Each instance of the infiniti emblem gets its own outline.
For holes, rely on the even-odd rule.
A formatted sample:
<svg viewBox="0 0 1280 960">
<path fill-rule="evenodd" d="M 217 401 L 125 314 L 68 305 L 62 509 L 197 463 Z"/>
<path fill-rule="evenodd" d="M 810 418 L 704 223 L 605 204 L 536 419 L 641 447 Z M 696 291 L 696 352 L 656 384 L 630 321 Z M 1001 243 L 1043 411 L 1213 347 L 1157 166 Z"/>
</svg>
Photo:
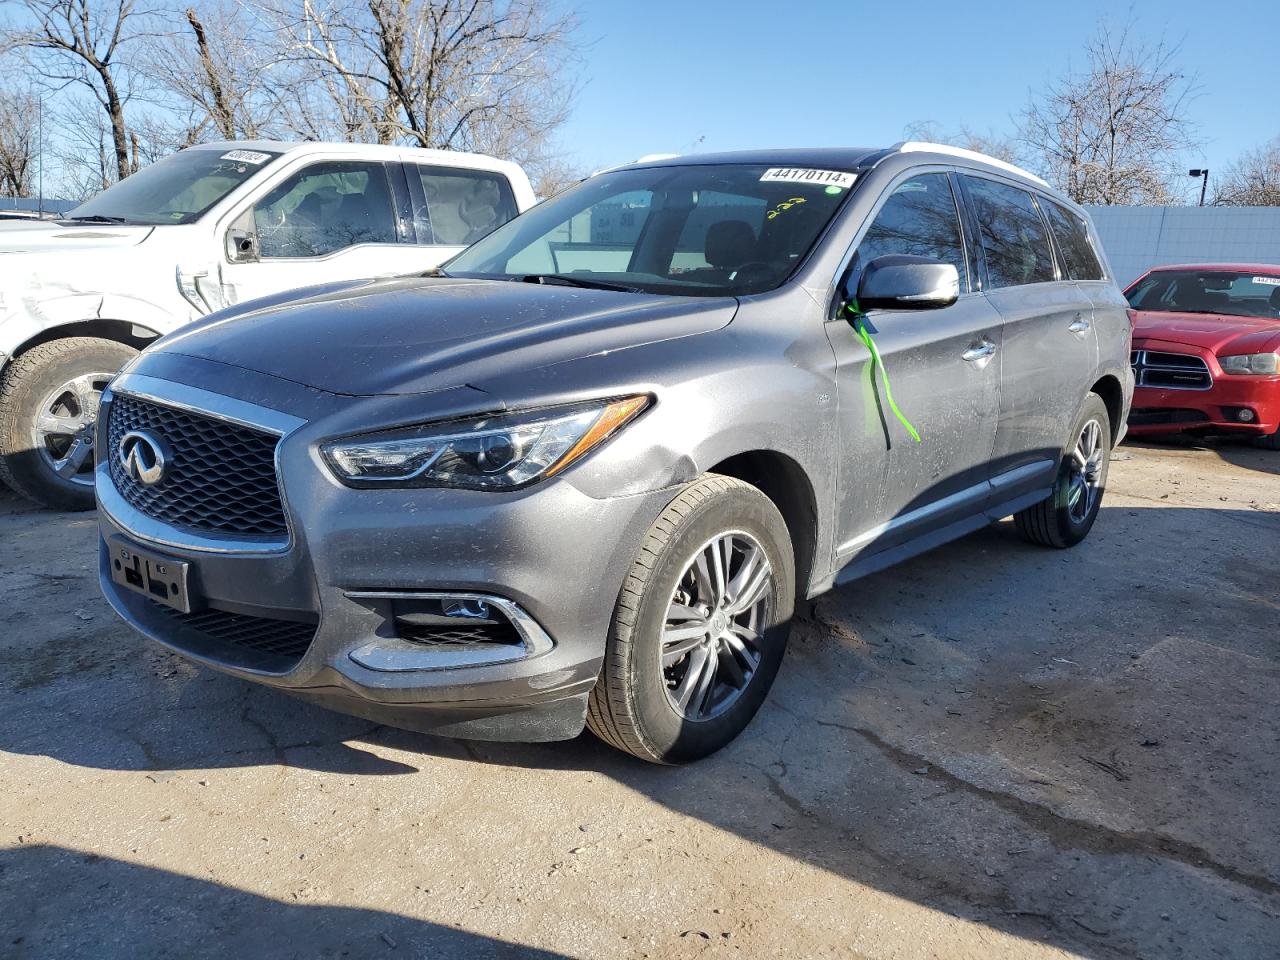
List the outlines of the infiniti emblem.
<svg viewBox="0 0 1280 960">
<path fill-rule="evenodd" d="M 144 485 L 149 486 L 155 485 L 163 479 L 170 463 L 165 444 L 152 434 L 144 431 L 134 431 L 126 434 L 120 441 L 118 447 L 118 457 L 127 474 Z"/>
</svg>

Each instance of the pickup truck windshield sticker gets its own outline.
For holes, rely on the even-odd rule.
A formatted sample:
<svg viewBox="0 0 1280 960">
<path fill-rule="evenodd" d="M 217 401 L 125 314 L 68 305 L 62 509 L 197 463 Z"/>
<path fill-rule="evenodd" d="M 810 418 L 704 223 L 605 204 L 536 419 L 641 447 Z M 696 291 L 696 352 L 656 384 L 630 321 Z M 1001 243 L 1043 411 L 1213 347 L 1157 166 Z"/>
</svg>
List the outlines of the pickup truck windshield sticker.
<svg viewBox="0 0 1280 960">
<path fill-rule="evenodd" d="M 786 182 L 846 188 L 852 187 L 857 175 L 847 172 L 802 168 L 769 168 L 760 178 L 760 182 Z"/>
<path fill-rule="evenodd" d="M 257 165 L 263 163 L 271 158 L 271 154 L 245 150 L 233 150 L 221 156 L 220 159 L 224 160 L 247 163 Z"/>
<path fill-rule="evenodd" d="M 1256 276 L 1252 278 L 1253 283 L 1261 285 L 1276 286 L 1280 286 L 1280 277 L 1260 276 Z"/>
</svg>

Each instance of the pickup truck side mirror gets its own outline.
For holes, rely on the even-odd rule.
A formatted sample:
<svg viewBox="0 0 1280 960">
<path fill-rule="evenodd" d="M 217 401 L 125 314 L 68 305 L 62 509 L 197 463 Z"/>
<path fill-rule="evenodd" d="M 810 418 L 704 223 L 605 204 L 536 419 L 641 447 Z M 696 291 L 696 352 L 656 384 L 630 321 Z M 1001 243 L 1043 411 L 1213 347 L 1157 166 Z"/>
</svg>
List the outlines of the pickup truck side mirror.
<svg viewBox="0 0 1280 960">
<path fill-rule="evenodd" d="M 227 255 L 229 260 L 233 262 L 250 262 L 259 260 L 259 247 L 257 235 L 250 229 L 232 227 L 228 232 L 226 238 Z"/>
<path fill-rule="evenodd" d="M 851 301 L 855 295 L 860 310 L 881 309 L 909 310 L 934 309 L 949 306 L 957 300 L 959 293 L 959 276 L 955 266 L 933 258 L 909 255 L 885 255 L 872 260 L 862 272 L 855 291 L 845 290 L 846 300 Z"/>
</svg>

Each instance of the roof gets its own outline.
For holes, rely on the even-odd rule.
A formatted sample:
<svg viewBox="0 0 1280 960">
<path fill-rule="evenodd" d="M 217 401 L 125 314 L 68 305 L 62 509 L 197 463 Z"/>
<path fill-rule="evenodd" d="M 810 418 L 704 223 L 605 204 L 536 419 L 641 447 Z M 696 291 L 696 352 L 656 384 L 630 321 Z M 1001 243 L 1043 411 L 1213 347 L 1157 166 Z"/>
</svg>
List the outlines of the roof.
<svg viewBox="0 0 1280 960">
<path fill-rule="evenodd" d="M 725 164 L 758 164 L 773 167 L 794 167 L 853 171 L 872 166 L 887 157 L 904 154 L 923 155 L 926 159 L 932 154 L 939 163 L 966 162 L 1031 181 L 1042 189 L 1054 190 L 1044 180 L 1032 173 L 1000 159 L 965 149 L 935 143 L 907 141 L 885 148 L 863 147 L 805 148 L 779 148 L 685 155 L 659 155 L 610 169 L 621 170 L 649 167 Z"/>
<path fill-rule="evenodd" d="M 1210 272 L 1215 271 L 1249 273 L 1255 273 L 1266 276 L 1275 276 L 1280 277 L 1280 264 L 1234 263 L 1188 263 L 1186 264 L 1169 264 L 1152 267 L 1150 272 L 1183 271 L 1201 271 Z"/>
<path fill-rule="evenodd" d="M 498 164 L 519 169 L 514 162 L 482 154 L 453 150 L 395 145 L 367 144 L 349 142 L 305 141 L 243 140 L 239 141 L 222 141 L 198 144 L 185 148 L 189 150 L 253 150 L 284 154 L 304 152 L 353 153 L 363 156 L 386 154 L 390 157 L 398 157 L 408 150 L 425 161 L 445 165 L 453 164 L 468 167 L 478 166 L 488 168 Z"/>
</svg>

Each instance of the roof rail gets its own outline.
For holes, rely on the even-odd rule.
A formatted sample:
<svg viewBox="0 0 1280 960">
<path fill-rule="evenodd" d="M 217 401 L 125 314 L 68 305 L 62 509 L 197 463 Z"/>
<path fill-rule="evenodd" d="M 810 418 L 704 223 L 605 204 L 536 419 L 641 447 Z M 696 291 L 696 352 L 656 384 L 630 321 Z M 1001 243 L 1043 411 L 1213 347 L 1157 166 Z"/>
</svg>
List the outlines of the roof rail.
<svg viewBox="0 0 1280 960">
<path fill-rule="evenodd" d="M 975 151 L 943 144 L 918 141 L 905 141 L 894 145 L 893 151 L 901 153 L 932 152 L 985 163 L 1021 176 L 1048 187 L 1048 183 L 1040 177 L 1018 166 L 988 155 Z"/>
</svg>

